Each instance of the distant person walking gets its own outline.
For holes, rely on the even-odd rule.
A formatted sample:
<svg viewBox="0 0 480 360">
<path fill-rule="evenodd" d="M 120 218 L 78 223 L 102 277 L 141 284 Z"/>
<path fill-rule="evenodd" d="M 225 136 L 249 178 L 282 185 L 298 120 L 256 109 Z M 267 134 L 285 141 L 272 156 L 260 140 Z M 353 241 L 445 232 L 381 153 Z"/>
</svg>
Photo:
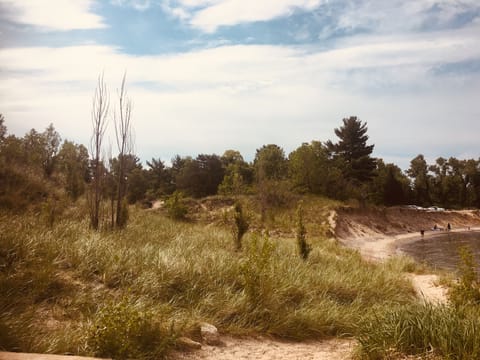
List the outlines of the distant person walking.
<svg viewBox="0 0 480 360">
<path fill-rule="evenodd" d="M 424 229 L 421 229 L 420 232 L 422 239 L 424 236 L 424 231 L 425 233 Z"/>
<path fill-rule="evenodd" d="M 449 222 L 447 225 L 447 231 L 450 231 L 451 229 L 451 225 Z"/>
</svg>

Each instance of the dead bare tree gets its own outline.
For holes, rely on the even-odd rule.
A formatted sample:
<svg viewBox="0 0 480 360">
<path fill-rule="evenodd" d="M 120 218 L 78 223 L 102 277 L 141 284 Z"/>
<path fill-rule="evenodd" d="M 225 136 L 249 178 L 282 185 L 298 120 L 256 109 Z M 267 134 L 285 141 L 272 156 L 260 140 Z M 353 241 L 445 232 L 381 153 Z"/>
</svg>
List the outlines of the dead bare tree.
<svg viewBox="0 0 480 360">
<path fill-rule="evenodd" d="M 127 188 L 126 169 L 127 156 L 133 152 L 134 142 L 133 138 L 131 121 L 132 103 L 130 99 L 127 96 L 125 85 L 126 79 L 126 72 L 123 77 L 121 87 L 119 91 L 119 103 L 118 114 L 116 110 L 114 114 L 115 132 L 117 145 L 119 153 L 118 158 L 117 196 L 116 217 L 116 227 L 121 228 L 125 226 L 128 218 L 128 211 L 125 202 Z"/>
<path fill-rule="evenodd" d="M 97 85 L 93 99 L 91 118 L 92 118 L 92 135 L 90 143 L 90 152 L 92 172 L 92 179 L 89 193 L 88 194 L 88 202 L 91 228 L 98 230 L 100 222 L 100 209 L 102 201 L 102 189 L 105 171 L 102 161 L 102 146 L 103 140 L 107 126 L 107 117 L 109 109 L 109 97 L 102 73 L 98 78 Z"/>
</svg>

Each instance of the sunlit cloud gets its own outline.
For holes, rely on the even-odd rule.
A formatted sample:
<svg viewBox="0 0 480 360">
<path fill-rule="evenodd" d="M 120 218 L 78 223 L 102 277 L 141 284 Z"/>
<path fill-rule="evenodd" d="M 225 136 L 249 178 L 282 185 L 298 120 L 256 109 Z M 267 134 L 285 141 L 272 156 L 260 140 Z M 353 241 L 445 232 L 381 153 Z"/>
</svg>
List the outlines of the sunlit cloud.
<svg viewBox="0 0 480 360">
<path fill-rule="evenodd" d="M 64 31 L 82 29 L 94 29 L 106 27 L 102 17 L 92 12 L 92 9 L 95 4 L 95 0 L 0 0 L 0 5 L 4 6 L 7 10 L 5 14 L 11 21 L 23 24 L 34 26 L 44 30 L 53 31 L 53 30 Z"/>
</svg>

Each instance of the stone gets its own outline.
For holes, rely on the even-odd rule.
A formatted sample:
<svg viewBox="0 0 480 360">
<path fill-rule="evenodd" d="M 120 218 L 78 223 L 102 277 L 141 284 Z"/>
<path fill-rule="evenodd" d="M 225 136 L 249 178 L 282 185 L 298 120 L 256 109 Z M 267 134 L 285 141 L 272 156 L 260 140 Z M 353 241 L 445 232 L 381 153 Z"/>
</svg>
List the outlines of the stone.
<svg viewBox="0 0 480 360">
<path fill-rule="evenodd" d="M 200 326 L 200 333 L 203 341 L 208 345 L 217 346 L 221 346 L 225 344 L 220 340 L 220 337 L 217 328 L 213 325 L 206 323 L 201 323 Z"/>
</svg>

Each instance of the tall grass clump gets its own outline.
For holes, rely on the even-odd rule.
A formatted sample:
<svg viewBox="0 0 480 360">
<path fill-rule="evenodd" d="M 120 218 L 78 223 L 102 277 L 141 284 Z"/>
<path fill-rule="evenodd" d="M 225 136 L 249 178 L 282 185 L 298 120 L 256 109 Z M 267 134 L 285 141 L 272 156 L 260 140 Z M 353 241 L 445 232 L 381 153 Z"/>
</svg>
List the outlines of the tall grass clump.
<svg viewBox="0 0 480 360">
<path fill-rule="evenodd" d="M 361 323 L 357 336 L 360 346 L 360 357 L 364 359 L 379 359 L 392 358 L 396 355 L 403 354 L 424 356 L 428 354 L 437 356 L 444 359 L 466 360 L 480 358 L 480 313 L 478 309 L 465 307 L 457 308 L 445 305 L 415 303 L 407 306 L 393 308 L 389 310 L 377 311 L 373 317 Z"/>
<path fill-rule="evenodd" d="M 478 279 L 478 275 L 476 271 L 476 265 L 472 251 L 467 247 L 462 247 L 459 249 L 460 261 L 458 265 L 458 272 L 459 278 L 458 283 L 454 283 L 450 291 L 450 299 L 455 306 L 470 305 L 480 305 L 480 284 Z"/>
</svg>

